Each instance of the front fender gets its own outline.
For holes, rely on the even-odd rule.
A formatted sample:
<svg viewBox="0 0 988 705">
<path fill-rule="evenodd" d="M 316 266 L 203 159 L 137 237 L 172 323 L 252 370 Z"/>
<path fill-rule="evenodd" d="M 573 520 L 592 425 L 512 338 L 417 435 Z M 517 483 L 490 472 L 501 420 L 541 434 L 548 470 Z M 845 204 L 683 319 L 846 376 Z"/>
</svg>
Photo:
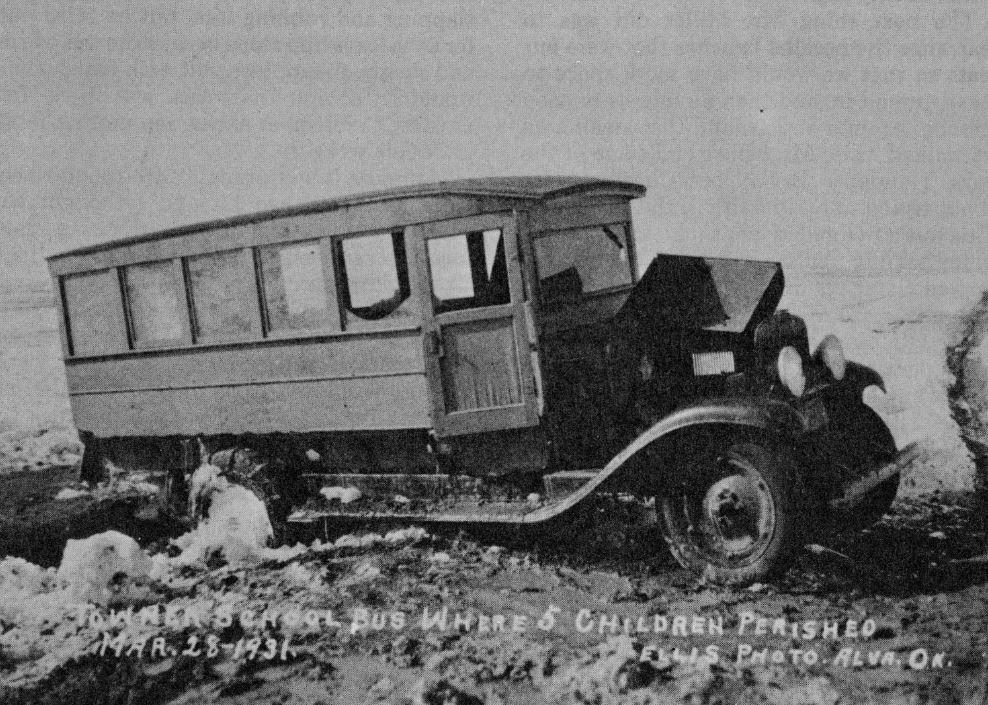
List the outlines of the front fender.
<svg viewBox="0 0 988 705">
<path fill-rule="evenodd" d="M 728 426 L 756 431 L 792 440 L 808 430 L 810 421 L 789 404 L 771 399 L 741 397 L 707 400 L 683 407 L 670 414 L 645 431 L 610 460 L 600 472 L 578 490 L 561 501 L 527 514 L 522 521 L 526 523 L 537 523 L 558 515 L 580 502 L 610 480 L 616 477 L 624 466 L 646 448 L 676 433 L 690 429 L 699 430 L 715 426 Z"/>
<path fill-rule="evenodd" d="M 860 399 L 865 389 L 870 386 L 876 386 L 883 392 L 887 392 L 885 382 L 879 373 L 870 367 L 852 361 L 848 361 L 846 367 L 845 377 L 840 384 L 852 388 Z"/>
<path fill-rule="evenodd" d="M 795 438 L 810 429 L 809 420 L 794 407 L 784 402 L 765 398 L 750 398 L 745 397 L 708 400 L 680 408 L 664 418 L 645 431 L 610 461 L 601 474 L 616 470 L 642 449 L 676 432 L 693 427 L 700 428 L 715 425 L 732 426 L 766 432 L 772 435 Z"/>
</svg>

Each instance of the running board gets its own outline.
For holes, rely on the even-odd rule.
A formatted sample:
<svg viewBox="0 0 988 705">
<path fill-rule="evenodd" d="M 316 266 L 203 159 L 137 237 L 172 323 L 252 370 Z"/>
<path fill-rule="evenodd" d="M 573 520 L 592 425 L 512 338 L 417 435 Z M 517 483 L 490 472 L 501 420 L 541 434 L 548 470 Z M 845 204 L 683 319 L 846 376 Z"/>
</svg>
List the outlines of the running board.
<svg viewBox="0 0 988 705">
<path fill-rule="evenodd" d="M 543 477 L 543 493 L 534 493 L 537 497 L 519 495 L 511 499 L 508 489 L 474 477 L 439 474 L 370 474 L 308 474 L 303 477 L 312 498 L 306 505 L 295 511 L 288 518 L 289 523 L 308 524 L 331 518 L 352 520 L 489 524 L 528 524 L 541 523 L 566 511 L 591 493 L 602 479 L 598 470 L 553 473 Z M 362 497 L 344 504 L 338 499 L 328 501 L 320 496 L 320 490 L 330 487 L 358 489 Z"/>
</svg>

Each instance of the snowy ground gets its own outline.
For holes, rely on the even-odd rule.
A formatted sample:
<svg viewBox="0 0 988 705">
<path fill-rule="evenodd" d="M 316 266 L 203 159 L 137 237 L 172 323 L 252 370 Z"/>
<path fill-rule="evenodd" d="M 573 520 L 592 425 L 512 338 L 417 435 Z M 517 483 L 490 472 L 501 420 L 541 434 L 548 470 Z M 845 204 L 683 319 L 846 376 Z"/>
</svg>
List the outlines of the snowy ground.
<svg viewBox="0 0 988 705">
<path fill-rule="evenodd" d="M 970 500 L 975 470 L 947 403 L 946 349 L 965 330 L 988 331 L 988 315 L 965 318 L 987 283 L 978 275 L 843 276 L 789 270 L 785 306 L 807 318 L 813 343 L 830 331 L 842 337 L 849 356 L 883 372 L 890 394 L 872 400 L 901 443 L 920 441 L 924 456 L 909 470 L 910 485 L 890 515 L 868 532 L 833 537 L 826 552 L 808 553 L 775 582 L 742 590 L 705 586 L 671 564 L 653 527 L 634 523 L 635 506 L 605 503 L 583 517 L 568 536 L 500 547 L 486 541 L 408 531 L 384 536 L 360 532 L 289 550 L 267 551 L 257 545 L 268 529 L 247 494 L 228 490 L 205 470 L 201 493 L 214 499 L 214 521 L 166 546 L 142 488 L 120 483 L 59 501 L 55 499 L 71 482 L 73 453 L 52 311 L 15 307 L 0 323 L 8 341 L 25 341 L 23 350 L 4 351 L 5 445 L 0 445 L 0 501 L 9 530 L 0 539 L 16 554 L 15 535 L 26 535 L 52 507 L 61 512 L 33 537 L 57 547 L 31 562 L 11 557 L 0 562 L 0 698 L 7 702 L 291 703 L 668 702 L 834 703 L 841 702 L 982 702 L 988 692 L 988 646 L 986 542 L 983 508 Z M 963 401 L 976 417 L 986 409 L 981 349 L 968 351 L 965 376 L 975 395 Z M 143 551 L 125 536 L 110 534 L 60 550 L 68 535 L 61 523 L 82 515 L 95 524 L 75 524 L 75 539 L 114 526 L 137 538 Z M 104 621 L 129 607 L 132 617 L 147 608 L 163 616 L 160 625 Z M 806 638 L 802 629 L 840 624 L 840 636 Z M 211 635 L 230 647 L 212 656 L 197 652 Z M 923 657 L 943 653 L 943 663 L 914 670 Z M 421 621 L 448 608 L 448 626 Z M 770 633 L 778 618 L 799 632 Z M 767 619 L 768 634 L 751 633 L 760 617 Z M 671 632 L 674 618 L 684 618 L 686 634 Z M 875 633 L 851 635 L 870 619 Z M 155 636 L 163 638 L 163 650 L 152 656 Z M 708 632 L 722 618 L 723 634 Z"/>
</svg>

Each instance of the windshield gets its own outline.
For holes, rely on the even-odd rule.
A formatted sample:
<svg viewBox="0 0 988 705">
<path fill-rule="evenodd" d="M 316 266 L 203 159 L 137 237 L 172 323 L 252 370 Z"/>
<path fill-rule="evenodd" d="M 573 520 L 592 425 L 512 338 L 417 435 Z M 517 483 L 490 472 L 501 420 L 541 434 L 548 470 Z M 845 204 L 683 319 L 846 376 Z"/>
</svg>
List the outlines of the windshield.
<svg viewBox="0 0 988 705">
<path fill-rule="evenodd" d="M 632 284 L 632 275 L 628 253 L 626 224 L 618 223 L 555 231 L 535 239 L 535 247 L 542 299 L 546 300 L 595 292 Z"/>
</svg>

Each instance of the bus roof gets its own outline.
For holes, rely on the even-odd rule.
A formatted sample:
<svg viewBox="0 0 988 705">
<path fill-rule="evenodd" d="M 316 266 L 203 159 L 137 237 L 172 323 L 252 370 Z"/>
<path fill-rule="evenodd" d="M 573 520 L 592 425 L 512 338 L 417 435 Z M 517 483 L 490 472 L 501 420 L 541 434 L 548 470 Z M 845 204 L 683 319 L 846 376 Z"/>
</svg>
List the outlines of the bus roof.
<svg viewBox="0 0 988 705">
<path fill-rule="evenodd" d="M 645 194 L 645 187 L 635 183 L 589 177 L 543 176 L 517 176 L 471 178 L 405 186 L 369 192 L 293 206 L 202 222 L 109 241 L 79 248 L 53 255 L 49 259 L 94 253 L 128 245 L 221 228 L 237 226 L 296 215 L 324 212 L 367 203 L 440 196 L 488 197 L 528 201 L 542 201 L 585 192 L 604 190 L 617 192 L 629 198 L 636 198 Z"/>
</svg>

